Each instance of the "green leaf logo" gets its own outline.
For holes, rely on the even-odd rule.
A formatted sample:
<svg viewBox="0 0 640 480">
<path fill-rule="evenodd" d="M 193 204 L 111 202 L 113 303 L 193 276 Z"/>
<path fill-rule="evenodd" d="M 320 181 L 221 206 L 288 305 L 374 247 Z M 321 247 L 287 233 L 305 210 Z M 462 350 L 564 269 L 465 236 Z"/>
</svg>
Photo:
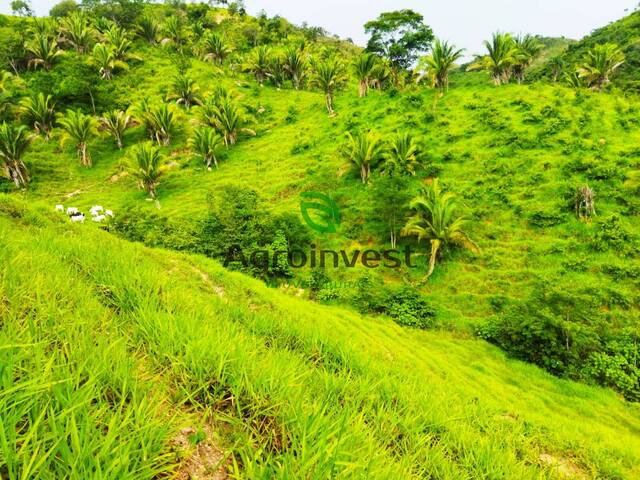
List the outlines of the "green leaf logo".
<svg viewBox="0 0 640 480">
<path fill-rule="evenodd" d="M 310 228 L 321 233 L 336 233 L 340 224 L 340 214 L 338 205 L 326 194 L 314 192 L 302 192 L 301 197 L 300 208 L 303 219 Z M 315 219 L 310 216 L 310 211 L 316 211 Z M 317 220 L 321 220 L 320 224 Z"/>
</svg>

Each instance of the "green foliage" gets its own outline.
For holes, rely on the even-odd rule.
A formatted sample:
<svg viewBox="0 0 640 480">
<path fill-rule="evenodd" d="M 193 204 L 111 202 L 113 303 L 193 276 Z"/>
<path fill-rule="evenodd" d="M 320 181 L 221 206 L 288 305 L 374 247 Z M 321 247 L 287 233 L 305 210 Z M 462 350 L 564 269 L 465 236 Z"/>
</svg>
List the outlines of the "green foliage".
<svg viewBox="0 0 640 480">
<path fill-rule="evenodd" d="M 73 141 L 76 145 L 76 150 L 82 166 L 88 167 L 92 167 L 92 160 L 88 148 L 88 143 L 97 133 L 97 121 L 91 116 L 85 114 L 79 110 L 67 110 L 64 115 L 58 113 L 58 123 L 64 131 L 62 139 L 62 143 L 69 141 Z"/>
<path fill-rule="evenodd" d="M 75 0 L 62 0 L 55 4 L 49 11 L 49 15 L 53 18 L 57 18 L 69 16 L 72 13 L 78 11 L 79 7 Z"/>
<path fill-rule="evenodd" d="M 390 295 L 387 308 L 388 314 L 393 319 L 399 324 L 405 326 L 426 329 L 434 326 L 435 309 L 422 295 L 413 288 L 405 286 L 398 289 Z"/>
<path fill-rule="evenodd" d="M 347 142 L 343 149 L 343 154 L 349 162 L 350 162 L 358 169 L 363 185 L 368 182 L 372 171 L 382 159 L 384 155 L 384 145 L 379 136 L 373 132 L 360 132 L 353 134 L 347 131 Z"/>
<path fill-rule="evenodd" d="M 162 165 L 163 163 L 163 158 L 158 147 L 155 146 L 150 143 L 144 143 L 133 148 L 130 170 L 131 174 L 138 180 L 139 185 L 152 199 L 156 199 L 156 191 L 163 173 Z"/>
<path fill-rule="evenodd" d="M 463 49 L 457 49 L 452 45 L 447 42 L 436 39 L 429 55 L 420 59 L 419 66 L 425 70 L 425 74 L 430 80 L 433 87 L 446 91 L 449 85 L 449 72 L 453 69 L 455 62 L 463 55 Z"/>
<path fill-rule="evenodd" d="M 21 120 L 31 127 L 39 134 L 43 134 L 47 141 L 50 137 L 51 132 L 55 119 L 55 104 L 52 99 L 52 95 L 45 95 L 41 92 L 36 95 L 23 99 L 20 105 L 20 116 Z"/>
<path fill-rule="evenodd" d="M 374 53 L 389 59 L 393 66 L 401 68 L 409 68 L 415 61 L 420 53 L 428 49 L 434 37 L 431 28 L 424 23 L 424 19 L 422 15 L 406 8 L 405 10 L 381 13 L 377 19 L 365 23 L 365 32 L 370 35 L 367 46 L 367 51 Z"/>
<path fill-rule="evenodd" d="M 591 50 L 587 52 L 584 61 L 578 69 L 578 73 L 579 77 L 585 79 L 587 85 L 599 91 L 605 86 L 610 83 L 610 78 L 623 64 L 625 60 L 624 54 L 617 45 L 608 43 L 601 45 L 597 45 Z"/>
<path fill-rule="evenodd" d="M 121 110 L 113 110 L 105 113 L 98 119 L 101 129 L 108 132 L 108 134 L 112 136 L 115 141 L 118 148 L 123 149 L 123 137 L 126 130 L 132 126 L 133 120 L 132 116 L 126 112 Z"/>
<path fill-rule="evenodd" d="M 29 181 L 29 175 L 26 167 L 23 161 L 23 157 L 28 147 L 31 140 L 24 127 L 3 122 L 0 126 L 0 158 L 4 172 L 9 179 L 14 182 L 16 188 L 27 188 Z"/>
<path fill-rule="evenodd" d="M 189 143 L 194 152 L 202 157 L 207 169 L 210 171 L 212 162 L 218 169 L 218 161 L 216 153 L 223 141 L 222 137 L 216 134 L 215 130 L 209 127 L 200 127 L 202 128 L 195 129 Z"/>
</svg>

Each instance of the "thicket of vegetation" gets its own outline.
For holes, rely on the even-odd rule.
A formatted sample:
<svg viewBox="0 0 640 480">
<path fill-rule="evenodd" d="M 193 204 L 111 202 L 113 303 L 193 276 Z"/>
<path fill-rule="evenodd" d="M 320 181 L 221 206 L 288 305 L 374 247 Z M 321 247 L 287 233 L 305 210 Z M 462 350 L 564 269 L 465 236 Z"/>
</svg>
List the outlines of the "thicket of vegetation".
<svg viewBox="0 0 640 480">
<path fill-rule="evenodd" d="M 14 6 L 20 17 L 0 17 L 0 158 L 6 178 L 0 180 L 3 243 L 8 245 L 14 228 L 29 259 L 28 234 L 40 237 L 32 252 L 61 268 L 100 277 L 72 310 L 79 319 L 83 308 L 102 304 L 120 335 L 133 328 L 143 363 L 177 370 L 164 380 L 169 392 L 178 384 L 185 403 L 199 407 L 224 404 L 223 414 L 240 441 L 231 449 L 236 476 L 292 478 L 312 471 L 383 477 L 390 471 L 451 478 L 467 475 L 536 477 L 545 462 L 530 452 L 523 459 L 503 444 L 480 458 L 451 461 L 451 450 L 459 436 L 442 448 L 413 416 L 429 402 L 420 398 L 401 416 L 391 398 L 373 406 L 360 425 L 355 406 L 342 416 L 313 410 L 302 396 L 287 412 L 264 413 L 292 393 L 271 385 L 253 396 L 247 370 L 232 370 L 239 383 L 224 383 L 224 354 L 217 367 L 204 367 L 196 357 L 184 363 L 182 346 L 168 343 L 172 332 L 135 315 L 157 315 L 176 327 L 173 312 L 187 305 L 187 288 L 172 280 L 185 304 L 164 298 L 165 278 L 155 279 L 147 301 L 125 286 L 135 253 L 145 251 L 149 273 L 160 264 L 182 272 L 202 263 L 224 279 L 224 285 L 211 285 L 207 274 L 194 267 L 209 296 L 232 290 L 239 298 L 198 314 L 234 318 L 249 335 L 236 350 L 252 360 L 251 342 L 262 341 L 278 355 L 310 359 L 327 381 L 339 382 L 373 351 L 357 354 L 348 337 L 375 339 L 366 327 L 399 340 L 404 363 L 418 360 L 412 349 L 428 355 L 423 343 L 451 330 L 490 341 L 515 357 L 531 362 L 558 376 L 612 388 L 631 401 L 640 401 L 640 296 L 640 181 L 638 157 L 640 100 L 630 90 L 635 48 L 629 33 L 637 12 L 577 43 L 496 32 L 485 44 L 486 51 L 464 68 L 457 65 L 464 52 L 434 35 L 422 16 L 409 10 L 385 13 L 365 25 L 372 39 L 364 50 L 310 25 L 294 26 L 281 17 L 248 16 L 240 2 L 223 7 L 184 3 L 84 2 L 63 1 L 45 18 L 32 18 L 22 1 Z M 142 393 L 120 393 L 132 372 L 122 370 L 88 387 L 77 417 L 61 399 L 48 427 L 36 416 L 30 420 L 47 434 L 31 441 L 19 427 L 12 441 L 25 445 L 15 456 L 4 441 L 1 474 L 16 479 L 38 471 L 42 478 L 58 478 L 78 451 L 50 443 L 59 426 L 71 436 L 76 429 L 64 420 L 92 422 L 86 402 L 111 395 L 112 406 Z M 277 317 L 235 313 L 255 280 L 226 273 L 201 255 L 311 301 L 304 304 L 331 324 L 302 338 L 277 329 Z M 412 264 L 389 270 L 381 267 L 294 268 L 275 252 L 310 249 L 361 252 L 372 249 L 413 250 Z M 159 411 L 148 408 L 150 443 L 136 436 L 127 455 L 144 456 L 144 465 L 111 465 L 108 476 L 151 476 L 176 462 L 164 457 L 168 431 Z M 569 453 L 570 436 L 557 448 L 583 475 L 634 478 L 633 448 L 610 460 L 594 445 Z M 298 212 L 301 192 L 326 192 L 340 205 L 339 231 L 322 235 L 305 227 Z M 52 209 L 57 203 L 86 210 L 93 205 L 107 205 L 116 215 L 104 224 L 79 226 L 52 220 L 12 197 Z M 31 412 L 39 412 L 47 397 L 38 388 L 66 377 L 44 368 L 39 387 L 18 386 Z M 6 341 L 0 352 L 15 356 L 16 346 L 37 344 L 21 327 L 0 321 Z M 97 252 L 94 242 L 124 249 L 120 264 L 108 268 L 109 253 L 68 260 L 83 248 Z M 329 429 L 312 443 L 337 453 L 315 458 L 304 441 L 317 422 Z M 328 353 L 313 342 L 330 340 L 333 326 L 351 324 L 341 345 Z M 16 322 L 26 322 L 16 289 L 0 307 Z M 390 318 L 407 329 L 313 304 L 329 304 Z M 9 392 L 20 379 L 18 361 L 0 371 Z M 161 254 L 112 239 L 94 226 L 129 241 L 166 249 Z M 345 453 L 356 445 L 372 459 L 369 468 Z M 230 332 L 207 325 L 206 333 L 225 346 Z M 293 327 L 302 300 L 282 308 Z M 0 395 L 16 423 L 23 407 Z M 79 478 L 92 468 L 90 449 L 75 473 Z M 106 406 L 104 422 L 128 423 Z M 6 258 L 45 271 L 45 266 L 6 254 Z M 395 438 L 374 456 L 377 438 Z M 269 291 L 277 306 L 294 300 Z M 180 341 L 196 342 L 195 330 L 186 330 Z M 343 442 L 344 430 L 357 424 L 353 439 Z M 476 339 L 469 348 L 496 353 Z M 375 372 L 400 379 L 393 366 Z M 101 354 L 115 347 L 124 357 L 128 349 L 108 343 Z M 2 288 L 20 281 L 15 269 Z M 260 453 L 250 445 L 256 442 L 270 445 Z M 63 232 L 68 232 L 74 247 L 65 246 Z M 607 395 L 584 387 L 587 396 Z M 74 329 L 63 342 L 78 340 Z M 246 403 L 227 406 L 230 397 Z"/>
</svg>

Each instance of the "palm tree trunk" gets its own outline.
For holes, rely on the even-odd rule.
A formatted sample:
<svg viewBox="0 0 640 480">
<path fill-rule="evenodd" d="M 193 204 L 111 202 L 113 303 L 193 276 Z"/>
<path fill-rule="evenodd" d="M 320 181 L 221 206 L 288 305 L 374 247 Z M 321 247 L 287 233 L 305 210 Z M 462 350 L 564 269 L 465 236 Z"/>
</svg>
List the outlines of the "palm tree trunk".
<svg viewBox="0 0 640 480">
<path fill-rule="evenodd" d="M 359 97 L 361 98 L 366 96 L 368 92 L 368 82 L 365 80 L 361 80 L 359 84 Z"/>
<path fill-rule="evenodd" d="M 429 269 L 427 274 L 424 279 L 427 280 L 432 274 L 434 270 L 437 257 L 441 244 L 441 240 L 435 239 L 431 239 L 431 249 L 429 265 Z"/>
<path fill-rule="evenodd" d="M 332 94 L 330 93 L 326 93 L 326 104 L 329 114 L 332 115 L 334 114 L 333 105 L 333 101 Z"/>
</svg>

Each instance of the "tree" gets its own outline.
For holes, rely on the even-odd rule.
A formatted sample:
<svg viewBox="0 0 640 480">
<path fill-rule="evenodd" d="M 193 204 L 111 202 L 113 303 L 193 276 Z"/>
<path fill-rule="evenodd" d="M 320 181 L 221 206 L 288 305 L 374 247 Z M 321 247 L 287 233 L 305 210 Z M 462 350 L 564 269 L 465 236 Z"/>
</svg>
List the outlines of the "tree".
<svg viewBox="0 0 640 480">
<path fill-rule="evenodd" d="M 207 104 L 203 110 L 203 113 L 207 123 L 214 127 L 223 137 L 226 147 L 236 144 L 239 133 L 244 133 L 255 136 L 257 132 L 242 126 L 247 122 L 247 118 L 242 112 L 236 102 L 229 96 L 223 96 Z"/>
<path fill-rule="evenodd" d="M 49 15 L 54 18 L 66 17 L 70 14 L 79 10 L 79 7 L 75 0 L 62 0 L 51 8 L 49 12 Z"/>
<path fill-rule="evenodd" d="M 516 61 L 515 55 L 517 50 L 514 39 L 508 34 L 503 34 L 499 33 L 494 33 L 491 41 L 485 41 L 484 44 L 488 52 L 488 54 L 479 58 L 476 62 L 469 67 L 470 70 L 482 68 L 489 71 L 496 86 L 509 82 L 512 71 L 512 67 Z"/>
<path fill-rule="evenodd" d="M 462 55 L 464 49 L 457 49 L 445 41 L 441 41 L 436 39 L 429 55 L 421 59 L 420 65 L 426 72 L 426 74 L 431 80 L 433 87 L 445 91 L 448 89 L 449 81 L 449 74 L 455 63 Z"/>
<path fill-rule="evenodd" d="M 123 28 L 116 25 L 113 25 L 104 32 L 104 39 L 110 46 L 112 48 L 114 57 L 118 60 L 125 61 L 126 59 L 131 57 L 128 52 L 132 45 L 131 40 L 129 40 L 128 32 Z"/>
<path fill-rule="evenodd" d="M 94 46 L 91 58 L 90 59 L 90 63 L 96 67 L 97 67 L 101 78 L 108 80 L 112 78 L 114 70 L 119 69 L 127 69 L 128 67 L 126 63 L 117 59 L 113 49 L 113 47 L 99 43 Z"/>
<path fill-rule="evenodd" d="M 28 63 L 28 65 L 37 68 L 38 66 L 42 66 L 44 70 L 50 70 L 55 59 L 64 53 L 58 48 L 58 42 L 54 39 L 50 39 L 46 33 L 37 33 L 34 38 L 26 43 L 25 47 L 30 56 Z"/>
<path fill-rule="evenodd" d="M 37 134 L 44 134 L 45 139 L 49 140 L 51 131 L 55 120 L 55 104 L 52 99 L 52 95 L 45 95 L 41 92 L 36 95 L 23 99 L 19 108 L 19 113 L 22 120 L 35 130 Z"/>
<path fill-rule="evenodd" d="M 163 160 L 159 148 L 149 143 L 145 143 L 137 146 L 133 149 L 133 160 L 130 169 L 132 174 L 138 181 L 140 187 L 146 191 L 150 198 L 156 199 L 156 190 L 163 172 L 162 166 Z"/>
<path fill-rule="evenodd" d="M 67 141 L 74 141 L 81 165 L 89 167 L 93 164 L 88 149 L 88 143 L 97 133 L 96 121 L 92 116 L 84 114 L 79 110 L 67 110 L 65 116 L 59 115 L 59 124 L 64 129 L 65 133 L 62 139 L 63 144 Z"/>
<path fill-rule="evenodd" d="M 178 46 L 181 46 L 186 40 L 186 38 L 181 18 L 176 15 L 167 18 L 164 24 L 163 29 L 166 35 L 166 37 L 162 39 L 162 44 L 173 43 Z"/>
<path fill-rule="evenodd" d="M 204 53 L 203 58 L 216 64 L 222 64 L 227 57 L 231 52 L 231 50 L 224 38 L 214 32 L 207 32 L 202 41 L 202 48 Z"/>
<path fill-rule="evenodd" d="M 479 248 L 469 237 L 465 231 L 467 224 L 465 217 L 456 214 L 457 206 L 455 195 L 449 192 L 443 193 L 436 178 L 432 184 L 423 188 L 421 193 L 410 202 L 410 207 L 414 213 L 400 233 L 404 236 L 416 236 L 418 241 L 429 240 L 430 244 L 430 253 L 429 268 L 424 280 L 431 276 L 435 267 L 436 260 L 443 250 L 457 246 L 466 248 L 479 253 Z"/>
<path fill-rule="evenodd" d="M 288 78 L 292 81 L 293 85 L 296 90 L 300 89 L 303 85 L 307 75 L 308 65 L 305 55 L 302 49 L 298 47 L 290 47 L 285 51 L 283 64 L 283 68 Z"/>
<path fill-rule="evenodd" d="M 372 210 L 370 217 L 373 221 L 374 228 L 380 232 L 383 237 L 388 237 L 392 248 L 396 248 L 400 229 L 407 215 L 407 206 L 411 198 L 411 185 L 408 177 L 399 175 L 384 175 L 376 178 L 372 185 L 371 197 L 373 200 Z"/>
<path fill-rule="evenodd" d="M 363 184 L 366 184 L 369 180 L 372 168 L 376 166 L 384 156 L 384 145 L 377 135 L 370 131 L 365 133 L 359 131 L 354 135 L 347 131 L 347 143 L 344 149 L 343 153 L 346 158 L 358 168 L 361 178 Z"/>
<path fill-rule="evenodd" d="M 374 54 L 364 53 L 356 58 L 353 63 L 353 69 L 359 84 L 359 97 L 363 97 L 367 95 L 373 76 L 377 61 L 377 57 Z"/>
<path fill-rule="evenodd" d="M 526 69 L 529 68 L 534 59 L 539 55 L 544 46 L 537 38 L 528 34 L 524 36 L 519 36 L 514 39 L 515 45 L 515 49 L 513 67 L 513 74 L 519 84 L 524 81 Z"/>
<path fill-rule="evenodd" d="M 28 187 L 29 177 L 27 169 L 22 159 L 32 138 L 26 132 L 25 127 L 2 122 L 0 126 L 0 158 L 2 161 L 6 176 L 12 180 L 17 188 L 23 188 Z"/>
<path fill-rule="evenodd" d="M 606 43 L 597 45 L 586 54 L 583 62 L 577 70 L 579 77 L 585 80 L 590 87 L 597 91 L 601 91 L 603 87 L 610 83 L 610 78 L 625 61 L 625 57 L 623 52 L 616 44 Z"/>
<path fill-rule="evenodd" d="M 419 148 L 414 138 L 408 133 L 398 134 L 390 143 L 389 147 L 384 155 L 383 171 L 391 176 L 398 175 L 415 175 L 419 162 L 418 158 L 420 154 Z"/>
<path fill-rule="evenodd" d="M 176 100 L 176 104 L 183 104 L 187 110 L 193 105 L 201 105 L 202 101 L 198 93 L 199 89 L 194 80 L 186 75 L 179 75 L 175 77 L 173 85 L 173 92 L 167 96 L 167 100 Z"/>
<path fill-rule="evenodd" d="M 25 0 L 13 0 L 11 3 L 11 9 L 14 14 L 18 16 L 29 17 L 33 17 L 33 9 L 32 9 L 29 1 Z"/>
<path fill-rule="evenodd" d="M 333 99 L 335 91 L 344 83 L 345 79 L 342 66 L 335 60 L 330 60 L 322 62 L 318 62 L 314 64 L 314 75 L 311 83 L 321 89 L 325 95 L 326 106 L 330 116 L 333 116 L 335 113 L 333 105 Z"/>
<path fill-rule="evenodd" d="M 393 67 L 405 69 L 410 67 L 415 61 L 420 53 L 427 51 L 433 39 L 433 33 L 430 27 L 424 23 L 422 15 L 411 10 L 405 9 L 397 11 L 383 13 L 375 20 L 370 21 L 365 24 L 365 32 L 371 35 L 366 48 L 368 52 L 374 53 L 389 59 Z"/>
<path fill-rule="evenodd" d="M 98 120 L 101 130 L 108 132 L 113 137 L 116 142 L 118 149 L 123 149 L 123 137 L 124 133 L 133 123 L 132 116 L 126 112 L 121 110 L 113 110 L 103 114 Z"/>
<path fill-rule="evenodd" d="M 212 161 L 215 165 L 218 169 L 218 163 L 216 155 L 216 152 L 223 140 L 220 136 L 216 134 L 215 130 L 209 127 L 202 127 L 195 130 L 192 137 L 189 142 L 190 147 L 199 155 L 202 157 L 207 168 L 210 172 Z"/>
<path fill-rule="evenodd" d="M 143 100 L 138 110 L 141 119 L 145 125 L 150 138 L 158 143 L 158 145 L 166 146 L 170 144 L 171 138 L 177 127 L 176 121 L 173 110 L 169 109 L 167 105 L 163 104 L 158 107 L 153 107 L 149 106 L 146 100 Z"/>
<path fill-rule="evenodd" d="M 246 63 L 243 68 L 244 71 L 253 74 L 257 82 L 262 85 L 270 73 L 271 51 L 269 47 L 265 45 L 255 48 L 250 54 Z"/>
<path fill-rule="evenodd" d="M 559 55 L 553 57 L 548 61 L 548 65 L 551 70 L 551 75 L 553 82 L 557 82 L 559 78 L 563 72 L 565 67 L 565 63 L 563 58 Z"/>
<path fill-rule="evenodd" d="M 88 24 L 87 18 L 83 12 L 74 12 L 61 20 L 61 29 L 63 37 L 63 40 L 73 46 L 77 53 L 81 54 L 87 52 L 93 40 L 94 31 Z"/>
<path fill-rule="evenodd" d="M 159 23 L 152 17 L 145 15 L 140 20 L 137 29 L 141 36 L 151 44 L 155 44 L 157 41 L 160 29 Z"/>
</svg>

